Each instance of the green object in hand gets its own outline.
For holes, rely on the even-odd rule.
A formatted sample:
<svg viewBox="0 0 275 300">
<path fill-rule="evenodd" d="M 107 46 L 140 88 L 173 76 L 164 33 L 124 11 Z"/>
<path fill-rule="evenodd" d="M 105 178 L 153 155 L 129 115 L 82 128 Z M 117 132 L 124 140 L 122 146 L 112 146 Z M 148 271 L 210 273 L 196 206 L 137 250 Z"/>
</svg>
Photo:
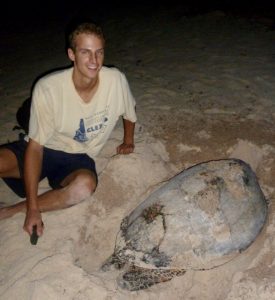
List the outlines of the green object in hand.
<svg viewBox="0 0 275 300">
<path fill-rule="evenodd" d="M 30 237 L 30 241 L 32 245 L 36 245 L 39 237 L 37 234 L 37 225 L 35 225 L 34 224 L 32 233 Z"/>
</svg>

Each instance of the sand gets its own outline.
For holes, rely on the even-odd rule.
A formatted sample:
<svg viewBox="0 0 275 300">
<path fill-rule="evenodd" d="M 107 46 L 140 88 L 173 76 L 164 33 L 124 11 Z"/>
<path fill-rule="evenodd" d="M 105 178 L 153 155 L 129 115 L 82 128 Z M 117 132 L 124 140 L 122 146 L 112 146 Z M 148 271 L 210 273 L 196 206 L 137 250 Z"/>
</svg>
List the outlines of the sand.
<svg viewBox="0 0 275 300">
<path fill-rule="evenodd" d="M 254 300 L 275 299 L 275 223 L 274 218 L 275 132 L 275 86 L 274 33 L 267 22 L 230 15 L 219 11 L 193 16 L 183 16 L 176 10 L 167 11 L 159 10 L 151 14 L 125 16 L 106 19 L 103 26 L 107 37 L 106 64 L 114 65 L 126 74 L 137 103 L 138 120 L 135 135 L 136 145 L 135 152 L 127 156 L 114 155 L 116 146 L 120 143 L 122 136 L 122 123 L 118 123 L 111 137 L 96 161 L 99 173 L 99 185 L 94 195 L 76 206 L 60 211 L 44 213 L 45 232 L 36 246 L 31 245 L 28 236 L 22 229 L 25 214 L 19 213 L 11 218 L 0 221 L 0 300 L 48 299 L 84 300 L 93 299 L 155 299 Z M 183 169 L 204 161 L 231 157 L 240 158 L 249 163 L 255 172 L 268 202 L 269 213 L 265 228 L 250 247 L 230 262 L 213 270 L 199 271 L 188 270 L 185 275 L 138 292 L 130 292 L 119 288 L 116 282 L 119 271 L 102 272 L 99 267 L 113 251 L 121 220 L 156 188 Z M 15 114 L 21 102 L 29 96 L 33 80 L 45 71 L 68 64 L 63 47 L 63 23 L 56 21 L 45 26 L 38 24 L 36 28 L 25 25 L 2 33 L 0 84 L 1 99 L 0 124 L 0 143 L 17 139 L 18 131 L 12 130 L 16 123 Z M 13 203 L 19 200 L 1 181 L 0 190 L 1 202 Z M 47 189 L 47 182 L 43 182 L 39 190 Z"/>
</svg>

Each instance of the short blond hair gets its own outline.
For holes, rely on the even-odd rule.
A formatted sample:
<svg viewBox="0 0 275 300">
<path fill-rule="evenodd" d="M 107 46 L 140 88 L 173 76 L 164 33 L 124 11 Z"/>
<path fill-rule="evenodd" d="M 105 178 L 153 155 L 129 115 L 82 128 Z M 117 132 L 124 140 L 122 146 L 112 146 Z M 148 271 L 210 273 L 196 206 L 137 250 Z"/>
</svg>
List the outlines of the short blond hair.
<svg viewBox="0 0 275 300">
<path fill-rule="evenodd" d="M 94 23 L 88 22 L 84 22 L 79 24 L 68 34 L 67 47 L 67 48 L 71 48 L 74 52 L 75 51 L 76 45 L 76 38 L 78 35 L 83 33 L 88 34 L 94 35 L 101 39 L 104 45 L 105 45 L 105 38 L 103 33 L 102 28 Z"/>
</svg>

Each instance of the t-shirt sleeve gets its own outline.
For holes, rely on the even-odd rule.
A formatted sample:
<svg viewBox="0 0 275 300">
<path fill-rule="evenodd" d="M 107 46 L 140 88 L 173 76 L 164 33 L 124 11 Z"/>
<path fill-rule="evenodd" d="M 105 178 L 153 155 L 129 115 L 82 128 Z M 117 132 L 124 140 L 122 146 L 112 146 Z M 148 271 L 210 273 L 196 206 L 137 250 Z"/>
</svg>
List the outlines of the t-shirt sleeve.
<svg viewBox="0 0 275 300">
<path fill-rule="evenodd" d="M 133 96 L 131 91 L 127 80 L 124 74 L 121 74 L 122 91 L 124 106 L 124 112 L 122 116 L 123 118 L 128 120 L 134 123 L 137 121 L 136 110 L 135 111 L 136 102 Z"/>
<path fill-rule="evenodd" d="M 49 90 L 41 85 L 42 84 L 37 84 L 34 89 L 32 96 L 31 113 L 30 117 L 29 130 L 29 137 L 41 145 L 45 144 L 53 134 L 54 130 L 54 120 L 53 107 L 51 102 L 51 98 Z"/>
</svg>

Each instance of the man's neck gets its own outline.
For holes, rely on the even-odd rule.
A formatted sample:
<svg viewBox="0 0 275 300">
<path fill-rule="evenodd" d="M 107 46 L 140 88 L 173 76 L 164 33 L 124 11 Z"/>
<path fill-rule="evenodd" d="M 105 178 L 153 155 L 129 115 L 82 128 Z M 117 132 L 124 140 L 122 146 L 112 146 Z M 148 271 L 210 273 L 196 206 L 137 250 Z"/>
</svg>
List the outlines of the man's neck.
<svg viewBox="0 0 275 300">
<path fill-rule="evenodd" d="M 96 78 L 88 80 L 77 78 L 79 76 L 74 76 L 74 72 L 73 75 L 73 80 L 75 88 L 77 92 L 84 102 L 90 102 L 92 99 L 97 90 L 99 82 L 99 80 L 98 75 Z"/>
</svg>

